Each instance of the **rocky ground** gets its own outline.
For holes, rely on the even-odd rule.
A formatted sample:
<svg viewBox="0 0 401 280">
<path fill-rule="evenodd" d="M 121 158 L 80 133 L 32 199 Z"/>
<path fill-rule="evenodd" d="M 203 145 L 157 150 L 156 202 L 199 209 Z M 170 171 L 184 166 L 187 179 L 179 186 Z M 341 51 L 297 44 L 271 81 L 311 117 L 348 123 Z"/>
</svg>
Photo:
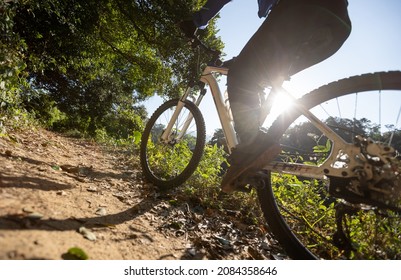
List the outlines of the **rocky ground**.
<svg viewBox="0 0 401 280">
<path fill-rule="evenodd" d="M 33 129 L 9 133 L 0 137 L 0 259 L 62 259 L 81 258 L 115 260 L 206 259 L 275 259 L 285 257 L 277 244 L 269 235 L 263 226 L 248 225 L 242 222 L 233 211 L 206 209 L 190 202 L 174 193 L 160 193 L 157 188 L 143 181 L 135 153 L 109 148 L 86 140 L 69 138 L 41 129 Z"/>
</svg>

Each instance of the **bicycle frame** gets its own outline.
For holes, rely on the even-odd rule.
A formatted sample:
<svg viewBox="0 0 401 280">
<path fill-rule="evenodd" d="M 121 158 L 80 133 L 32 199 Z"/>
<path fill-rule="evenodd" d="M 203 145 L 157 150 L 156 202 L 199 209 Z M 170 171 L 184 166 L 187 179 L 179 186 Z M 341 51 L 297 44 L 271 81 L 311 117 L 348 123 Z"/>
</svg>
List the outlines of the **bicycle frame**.
<svg viewBox="0 0 401 280">
<path fill-rule="evenodd" d="M 226 76 L 228 72 L 228 68 L 221 67 L 207 66 L 203 72 L 200 80 L 205 83 L 209 85 L 217 111 L 226 140 L 228 148 L 230 152 L 238 144 L 238 140 L 234 128 L 233 121 L 229 104 L 229 100 L 224 100 L 224 96 L 219 87 L 216 79 L 213 73 L 218 73 Z"/>
<path fill-rule="evenodd" d="M 227 143 L 229 151 L 230 151 L 238 144 L 238 140 L 234 128 L 230 110 L 228 105 L 225 104 L 225 100 L 215 77 L 215 72 L 223 75 L 227 75 L 229 68 L 212 66 L 207 66 L 204 70 L 201 76 L 200 81 L 208 85 L 210 88 L 216 108 Z M 189 87 L 179 101 L 171 119 L 162 136 L 162 140 L 168 142 L 169 137 L 171 134 L 171 130 L 177 117 L 181 111 L 184 106 L 184 101 L 188 99 L 189 94 L 192 92 L 193 88 Z M 181 139 L 192 120 L 192 116 L 190 113 L 180 134 L 177 138 Z M 197 99 L 194 103 L 199 106 L 203 98 L 203 95 L 199 95 Z"/>
<path fill-rule="evenodd" d="M 329 156 L 321 165 L 310 165 L 293 163 L 289 163 L 274 161 L 266 165 L 264 169 L 286 173 L 299 176 L 305 176 L 318 179 L 324 179 L 327 175 L 345 178 L 355 177 L 355 173 L 347 172 L 347 170 L 354 170 L 356 167 L 361 166 L 361 162 L 357 161 L 358 156 L 362 157 L 360 149 L 354 145 L 346 142 L 343 138 L 339 137 L 334 131 L 301 104 L 294 102 L 293 104 L 294 109 L 300 111 L 303 116 L 305 117 L 329 139 L 333 145 Z M 281 94 L 285 94 L 294 101 L 296 98 L 290 93 L 282 87 L 282 82 L 273 85 L 273 90 L 277 91 Z"/>
<path fill-rule="evenodd" d="M 356 160 L 360 153 L 360 149 L 354 145 L 346 142 L 331 129 L 308 110 L 296 102 L 294 102 L 294 109 L 298 110 L 316 126 L 333 144 L 330 155 L 325 162 L 317 166 L 293 163 L 277 162 L 266 163 L 265 169 L 296 175 L 322 179 L 327 175 L 345 178 L 355 177 L 355 173 L 347 172 L 362 164 Z M 230 152 L 239 143 L 235 132 L 230 108 L 221 91 L 216 79 L 215 74 L 227 75 L 229 68 L 212 66 L 207 66 L 204 70 L 201 76 L 200 81 L 208 85 L 212 94 L 213 99 L 227 143 L 228 148 Z M 168 142 L 171 134 L 171 130 L 177 117 L 181 111 L 193 88 L 189 87 L 179 101 L 175 111 L 167 127 L 162 135 L 162 140 Z M 282 80 L 273 84 L 272 90 L 279 94 L 285 94 L 295 100 L 293 96 L 282 87 Z M 177 139 L 182 139 L 193 118 L 190 113 Z M 199 106 L 203 98 L 201 93 L 194 103 Z M 262 124 L 269 114 L 266 112 L 262 112 L 263 119 Z M 344 164 L 345 160 L 348 163 Z"/>
</svg>

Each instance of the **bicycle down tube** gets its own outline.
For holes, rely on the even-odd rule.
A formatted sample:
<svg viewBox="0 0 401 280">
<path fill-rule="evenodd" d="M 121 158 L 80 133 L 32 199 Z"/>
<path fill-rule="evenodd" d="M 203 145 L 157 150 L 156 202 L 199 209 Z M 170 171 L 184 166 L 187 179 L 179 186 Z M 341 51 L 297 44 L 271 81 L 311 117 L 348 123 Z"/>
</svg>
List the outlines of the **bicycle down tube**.
<svg viewBox="0 0 401 280">
<path fill-rule="evenodd" d="M 203 72 L 201 77 L 201 81 L 209 85 L 212 95 L 217 111 L 226 140 L 228 148 L 230 152 L 238 143 L 235 131 L 230 117 L 229 110 L 226 106 L 224 100 L 223 95 L 218 85 L 215 77 L 212 73 L 219 73 L 226 76 L 228 72 L 228 68 L 223 67 L 207 66 Z"/>
<path fill-rule="evenodd" d="M 299 111 L 305 117 L 332 142 L 332 148 L 328 157 L 323 163 L 317 166 L 287 162 L 271 162 L 266 164 L 265 169 L 269 170 L 273 170 L 299 176 L 306 176 L 318 179 L 323 179 L 327 175 L 345 178 L 350 177 L 354 177 L 354 174 L 350 173 L 344 173 L 339 159 L 343 156 L 346 156 L 348 161 L 347 165 L 350 166 L 346 169 L 351 169 L 358 164 L 356 161 L 356 155 L 360 154 L 360 149 L 354 145 L 348 143 L 322 121 L 300 103 L 294 102 L 294 109 Z M 280 85 L 279 85 L 272 88 L 281 94 L 285 94 L 294 101 L 296 100 L 291 93 L 286 90 Z"/>
</svg>

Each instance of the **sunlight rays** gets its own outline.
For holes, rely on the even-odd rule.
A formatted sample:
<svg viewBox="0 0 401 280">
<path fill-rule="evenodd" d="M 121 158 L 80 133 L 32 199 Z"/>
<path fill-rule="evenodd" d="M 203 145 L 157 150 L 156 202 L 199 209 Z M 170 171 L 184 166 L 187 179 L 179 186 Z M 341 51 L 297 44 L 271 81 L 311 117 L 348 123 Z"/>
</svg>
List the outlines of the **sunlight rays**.
<svg viewBox="0 0 401 280">
<path fill-rule="evenodd" d="M 292 106 L 294 103 L 294 97 L 290 96 L 288 92 L 283 91 L 275 94 L 272 107 L 270 113 L 266 119 L 263 123 L 263 126 L 267 127 L 270 126 L 273 121 L 282 113 L 287 110 L 290 110 Z"/>
</svg>

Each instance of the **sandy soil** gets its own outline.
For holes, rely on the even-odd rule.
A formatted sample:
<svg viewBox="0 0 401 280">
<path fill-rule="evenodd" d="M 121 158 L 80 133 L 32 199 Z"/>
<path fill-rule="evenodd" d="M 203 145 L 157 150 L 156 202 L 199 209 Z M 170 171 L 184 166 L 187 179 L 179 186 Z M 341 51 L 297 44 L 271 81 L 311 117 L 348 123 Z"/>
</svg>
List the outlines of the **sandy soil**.
<svg viewBox="0 0 401 280">
<path fill-rule="evenodd" d="M 16 132 L 9 132 L 7 136 L 0 137 L 0 259 L 59 259 L 82 258 L 82 254 L 70 249 L 79 248 L 91 259 L 139 260 L 180 259 L 263 259 L 282 258 L 279 247 L 275 241 L 270 238 L 263 227 L 257 227 L 244 224 L 237 220 L 234 215 L 216 211 L 192 205 L 183 198 L 177 198 L 174 193 L 162 194 L 153 186 L 143 181 L 135 153 L 103 147 L 95 143 L 79 139 L 68 138 L 42 129 L 33 129 Z"/>
</svg>

